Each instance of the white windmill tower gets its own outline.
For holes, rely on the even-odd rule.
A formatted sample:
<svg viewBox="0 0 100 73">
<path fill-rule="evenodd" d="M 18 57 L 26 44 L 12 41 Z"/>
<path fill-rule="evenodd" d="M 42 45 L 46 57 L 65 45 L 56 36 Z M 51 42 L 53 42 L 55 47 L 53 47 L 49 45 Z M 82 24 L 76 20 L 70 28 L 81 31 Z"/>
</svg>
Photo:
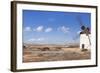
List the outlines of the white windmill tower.
<svg viewBox="0 0 100 73">
<path fill-rule="evenodd" d="M 80 49 L 82 49 L 82 51 L 91 49 L 91 36 L 90 29 L 82 24 L 82 22 L 78 16 L 78 19 L 80 23 L 81 29 L 82 31 L 80 33 Z"/>
</svg>

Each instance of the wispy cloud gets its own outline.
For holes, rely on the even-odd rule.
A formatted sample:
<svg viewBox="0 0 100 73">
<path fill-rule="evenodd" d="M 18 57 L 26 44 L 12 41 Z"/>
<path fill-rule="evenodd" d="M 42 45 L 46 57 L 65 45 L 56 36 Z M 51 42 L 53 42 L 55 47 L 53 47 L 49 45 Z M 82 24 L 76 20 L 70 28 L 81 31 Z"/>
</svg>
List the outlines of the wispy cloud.
<svg viewBox="0 0 100 73">
<path fill-rule="evenodd" d="M 65 26 L 61 26 L 63 27 L 59 27 L 58 30 L 64 32 L 64 33 L 68 33 L 69 32 L 69 28 Z"/>
<path fill-rule="evenodd" d="M 32 31 L 31 27 L 28 26 L 24 28 L 24 31 Z"/>
<path fill-rule="evenodd" d="M 37 41 L 43 41 L 45 39 L 43 38 L 38 38 Z"/>
<path fill-rule="evenodd" d="M 32 38 L 27 41 L 29 42 L 36 42 L 43 41 L 45 39 L 43 38 Z"/>
<path fill-rule="evenodd" d="M 51 32 L 53 29 L 49 27 L 50 28 L 46 28 L 45 31 L 46 32 Z"/>
</svg>

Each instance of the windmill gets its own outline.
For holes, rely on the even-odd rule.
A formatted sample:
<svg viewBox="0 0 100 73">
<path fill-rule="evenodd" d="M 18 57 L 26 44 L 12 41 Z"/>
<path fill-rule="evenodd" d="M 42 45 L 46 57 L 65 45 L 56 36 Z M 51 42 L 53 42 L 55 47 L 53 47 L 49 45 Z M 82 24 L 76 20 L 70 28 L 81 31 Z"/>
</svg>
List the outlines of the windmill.
<svg viewBox="0 0 100 73">
<path fill-rule="evenodd" d="M 80 17 L 79 16 L 77 17 L 80 27 L 81 27 L 80 38 L 80 49 L 82 49 L 82 51 L 89 49 L 90 49 L 91 43 L 91 41 L 90 36 L 91 36 L 90 32 L 90 28 L 85 26 L 84 24 L 83 26 L 83 24 Z"/>
</svg>

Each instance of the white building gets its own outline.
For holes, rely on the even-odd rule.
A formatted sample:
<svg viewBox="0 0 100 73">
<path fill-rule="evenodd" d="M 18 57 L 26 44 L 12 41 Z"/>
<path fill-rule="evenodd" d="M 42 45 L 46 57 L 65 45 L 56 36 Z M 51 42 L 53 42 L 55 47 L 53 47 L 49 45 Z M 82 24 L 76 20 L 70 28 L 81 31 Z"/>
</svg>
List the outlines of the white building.
<svg viewBox="0 0 100 73">
<path fill-rule="evenodd" d="M 80 32 L 80 49 L 91 49 L 91 35 L 90 32 L 87 36 L 85 32 Z"/>
</svg>

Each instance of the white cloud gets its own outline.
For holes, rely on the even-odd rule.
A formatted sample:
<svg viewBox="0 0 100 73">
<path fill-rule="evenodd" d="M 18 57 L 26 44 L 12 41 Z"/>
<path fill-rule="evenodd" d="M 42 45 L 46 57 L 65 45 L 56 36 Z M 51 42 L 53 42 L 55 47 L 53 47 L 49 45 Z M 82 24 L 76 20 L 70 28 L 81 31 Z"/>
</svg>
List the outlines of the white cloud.
<svg viewBox="0 0 100 73">
<path fill-rule="evenodd" d="M 27 41 L 29 42 L 34 42 L 43 41 L 45 39 L 43 38 L 32 38 Z"/>
<path fill-rule="evenodd" d="M 43 38 L 38 38 L 37 41 L 43 41 L 45 39 Z"/>
<path fill-rule="evenodd" d="M 44 29 L 44 26 L 38 26 L 37 28 L 33 28 L 33 31 L 41 32 L 45 31 L 43 32 L 48 32 L 52 31 L 52 28 L 49 27 Z"/>
<path fill-rule="evenodd" d="M 51 32 L 53 29 L 49 27 L 50 28 L 45 29 L 45 32 Z"/>
<path fill-rule="evenodd" d="M 37 40 L 34 38 L 30 39 L 27 41 L 31 42 Z"/>
<path fill-rule="evenodd" d="M 43 26 L 39 26 L 35 29 L 34 30 L 38 32 L 42 32 L 44 27 Z"/>
<path fill-rule="evenodd" d="M 69 28 L 68 27 L 62 26 L 63 27 L 59 27 L 58 30 L 64 32 L 64 33 L 68 33 L 69 32 Z"/>
<path fill-rule="evenodd" d="M 24 31 L 32 31 L 31 28 L 32 27 L 26 27 L 25 26 Z"/>
</svg>

